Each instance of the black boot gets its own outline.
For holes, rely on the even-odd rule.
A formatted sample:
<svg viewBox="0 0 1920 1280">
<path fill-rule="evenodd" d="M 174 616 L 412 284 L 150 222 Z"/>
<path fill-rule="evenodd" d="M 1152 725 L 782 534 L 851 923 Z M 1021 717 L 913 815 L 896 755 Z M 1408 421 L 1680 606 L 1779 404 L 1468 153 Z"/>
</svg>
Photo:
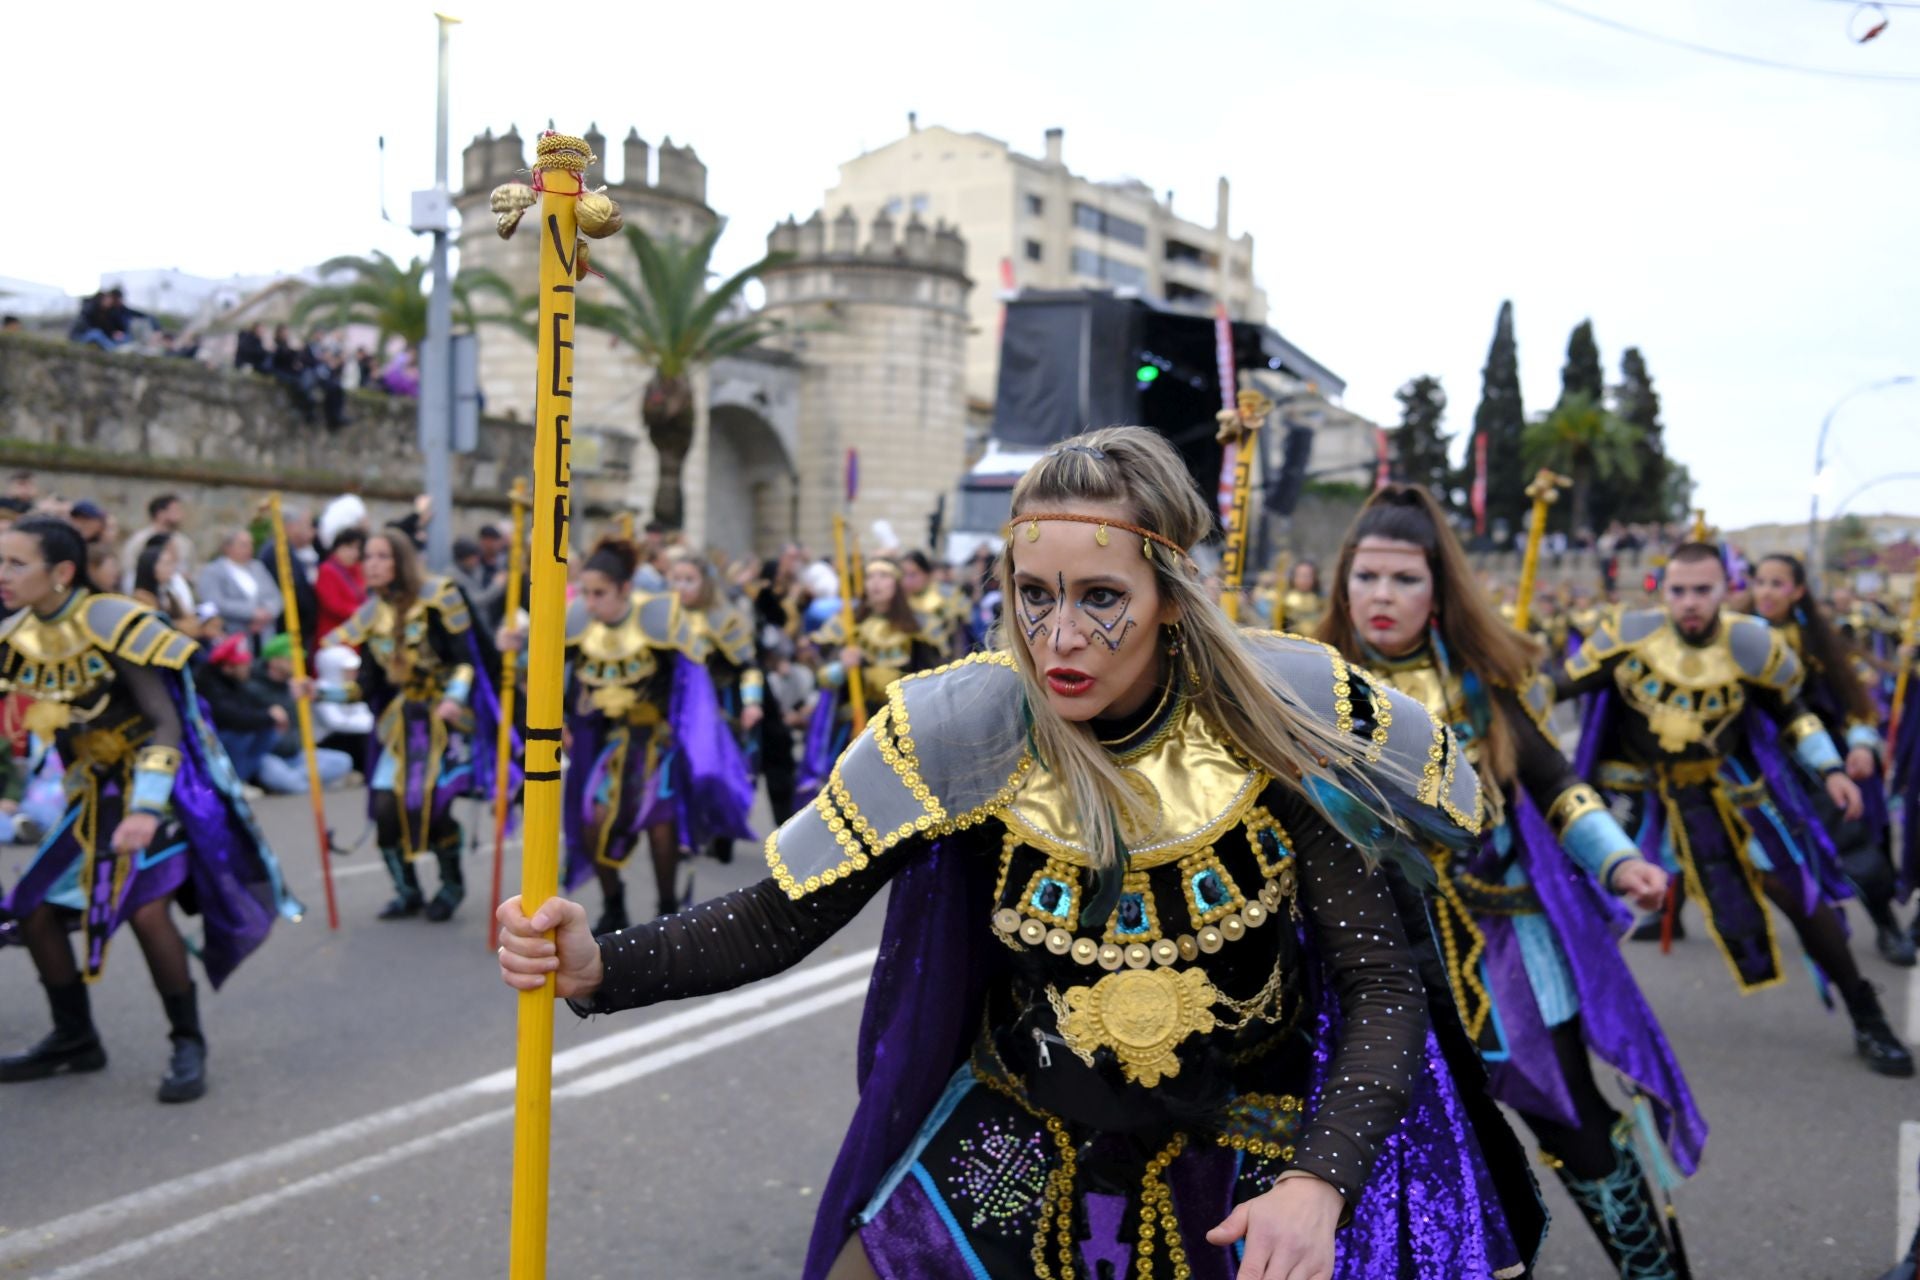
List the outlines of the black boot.
<svg viewBox="0 0 1920 1280">
<path fill-rule="evenodd" d="M 1909 968 L 1915 967 L 1917 959 L 1916 945 L 1913 939 L 1901 931 L 1895 923 L 1876 923 L 1876 948 L 1887 962 L 1897 967 Z"/>
<path fill-rule="evenodd" d="M 727 838 L 715 838 L 709 846 L 709 854 L 716 862 L 724 865 L 732 863 L 734 855 L 734 841 Z"/>
<path fill-rule="evenodd" d="M 603 913 L 593 926 L 592 933 L 597 937 L 603 934 L 621 931 L 631 926 L 625 899 L 624 883 L 617 888 L 603 891 L 604 901 Z"/>
<path fill-rule="evenodd" d="M 183 1103 L 199 1099 L 206 1092 L 205 1063 L 207 1051 L 197 1012 L 197 990 L 191 986 L 183 993 L 162 995 L 162 1002 L 169 1021 L 172 1052 L 168 1070 L 158 1088 L 157 1097 L 161 1103 Z"/>
<path fill-rule="evenodd" d="M 1910 1051 L 1893 1032 L 1871 984 L 1862 978 L 1852 991 L 1845 993 L 1845 1001 L 1854 1025 L 1854 1035 L 1857 1053 L 1866 1060 L 1869 1069 L 1879 1074 L 1897 1077 L 1912 1077 L 1915 1073 L 1914 1062 Z"/>
<path fill-rule="evenodd" d="M 441 886 L 425 910 L 426 920 L 433 922 L 444 922 L 449 920 L 464 898 L 464 880 L 460 857 L 460 838 L 456 835 L 450 844 L 437 845 L 434 851 L 440 872 Z"/>
<path fill-rule="evenodd" d="M 106 1066 L 107 1058 L 91 1020 L 89 996 L 84 982 L 77 979 L 70 984 L 45 987 L 53 1021 L 53 1030 L 32 1048 L 23 1053 L 0 1059 L 0 1083 L 22 1082 L 50 1077 L 62 1071 L 77 1073 L 97 1071 Z"/>
<path fill-rule="evenodd" d="M 1916 1280 L 1920 1275 L 1920 1230 L 1916 1230 L 1915 1236 L 1909 1245 L 1907 1252 L 1900 1262 L 1896 1263 L 1895 1267 L 1880 1278 L 1880 1280 Z"/>
<path fill-rule="evenodd" d="M 424 903 L 416 872 L 410 860 L 398 850 L 390 847 L 383 847 L 381 852 L 396 888 L 396 895 L 380 912 L 378 918 L 384 920 L 407 918 L 419 914 Z"/>
<path fill-rule="evenodd" d="M 1603 1247 L 1622 1280 L 1679 1280 L 1683 1272 L 1661 1226 L 1662 1218 L 1631 1142 L 1632 1120 L 1624 1117 L 1611 1132 L 1616 1164 L 1611 1172 L 1596 1179 L 1577 1178 L 1559 1160 L 1550 1160 L 1574 1202 Z"/>
</svg>

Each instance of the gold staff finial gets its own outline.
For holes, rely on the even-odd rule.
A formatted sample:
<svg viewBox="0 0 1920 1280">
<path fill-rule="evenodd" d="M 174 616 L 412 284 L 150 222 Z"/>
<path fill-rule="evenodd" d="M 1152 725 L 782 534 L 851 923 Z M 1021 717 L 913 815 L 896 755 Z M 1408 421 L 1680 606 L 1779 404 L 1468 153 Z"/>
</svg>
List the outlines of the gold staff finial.
<svg viewBox="0 0 1920 1280">
<path fill-rule="evenodd" d="M 1557 499 L 1561 490 L 1571 485 L 1571 479 L 1542 467 L 1524 492 L 1532 501 L 1526 547 L 1514 604 L 1512 621 L 1515 628 L 1525 633 L 1529 627 L 1540 548 L 1545 532 L 1547 510 Z"/>
</svg>

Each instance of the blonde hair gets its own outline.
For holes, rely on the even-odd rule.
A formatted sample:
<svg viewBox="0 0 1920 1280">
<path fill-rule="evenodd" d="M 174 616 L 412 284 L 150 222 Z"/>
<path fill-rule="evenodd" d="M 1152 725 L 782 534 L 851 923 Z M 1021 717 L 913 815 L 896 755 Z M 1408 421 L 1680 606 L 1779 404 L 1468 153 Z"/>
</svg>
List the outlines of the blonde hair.
<svg viewBox="0 0 1920 1280">
<path fill-rule="evenodd" d="M 1283 698 L 1257 664 L 1250 647 L 1279 642 L 1269 633 L 1241 632 L 1208 595 L 1205 581 L 1189 556 L 1175 556 L 1155 543 L 1151 563 L 1164 614 L 1176 617 L 1181 653 L 1163 655 L 1163 679 L 1180 681 L 1193 710 L 1223 734 L 1250 765 L 1292 786 L 1308 775 L 1331 780 L 1328 762 L 1351 754 L 1353 742 Z M 1161 436 L 1142 427 L 1117 426 L 1086 432 L 1056 447 L 1022 477 L 1012 494 L 1013 523 L 1026 511 L 1118 507 L 1129 522 L 1189 549 L 1213 532 L 1214 518 L 1178 455 Z M 1088 725 L 1067 721 L 1050 708 L 1031 651 L 1002 628 L 998 642 L 1011 656 L 1024 681 L 1034 743 L 1041 765 L 1063 779 L 1081 817 L 1083 840 L 1098 868 L 1118 861 L 1120 816 L 1151 817 Z M 997 565 L 1003 600 L 1016 601 L 1012 558 L 1018 537 L 1009 539 Z"/>
<path fill-rule="evenodd" d="M 713 572 L 710 566 L 689 548 L 681 545 L 666 549 L 664 556 L 668 568 L 681 564 L 691 565 L 699 574 L 701 582 L 695 603 L 688 607 L 698 610 L 710 609 L 719 602 Z"/>
</svg>

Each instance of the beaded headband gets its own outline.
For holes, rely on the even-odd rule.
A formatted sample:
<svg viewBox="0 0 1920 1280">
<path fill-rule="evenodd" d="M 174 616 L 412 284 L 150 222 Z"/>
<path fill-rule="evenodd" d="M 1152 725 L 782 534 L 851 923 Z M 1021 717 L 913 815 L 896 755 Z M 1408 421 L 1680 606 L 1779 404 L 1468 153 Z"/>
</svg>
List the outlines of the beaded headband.
<svg viewBox="0 0 1920 1280">
<path fill-rule="evenodd" d="M 1188 556 L 1188 551 L 1164 536 L 1138 526 L 1104 517 L 1071 513 L 1040 513 L 1017 518 L 1009 527 L 1009 537 L 1014 526 L 1025 525 L 1024 538 L 1030 543 L 1039 539 L 1039 522 L 1062 521 L 1095 525 L 1095 542 L 1102 547 L 1109 545 L 1109 529 L 1118 529 L 1141 538 L 1143 555 L 1148 560 L 1154 559 L 1153 544 L 1157 543 L 1173 553 L 1176 562 Z"/>
</svg>

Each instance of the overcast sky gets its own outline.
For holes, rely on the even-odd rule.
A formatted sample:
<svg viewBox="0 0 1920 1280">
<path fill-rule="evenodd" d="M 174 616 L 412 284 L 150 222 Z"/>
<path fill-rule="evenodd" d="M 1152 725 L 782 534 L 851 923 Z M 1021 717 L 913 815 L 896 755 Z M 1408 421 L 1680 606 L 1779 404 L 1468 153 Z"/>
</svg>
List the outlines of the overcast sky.
<svg viewBox="0 0 1920 1280">
<path fill-rule="evenodd" d="M 1766 59 L 1912 80 L 1829 78 L 1726 61 L 1600 27 L 1539 0 L 1199 3 L 535 5 L 449 0 L 456 15 L 452 95 L 453 155 L 483 127 L 601 129 L 693 144 L 710 168 L 709 202 L 732 222 L 720 250 L 723 268 L 755 258 L 774 220 L 814 209 L 842 161 L 902 134 L 906 116 L 995 135 L 1037 154 L 1046 126 L 1064 126 L 1066 162 L 1090 178 L 1136 175 L 1205 221 L 1218 174 L 1234 180 L 1234 230 L 1251 230 L 1275 327 L 1348 380 L 1348 406 L 1391 424 L 1396 386 L 1422 371 L 1444 379 L 1453 429 L 1469 427 L 1497 305 L 1514 299 L 1528 411 L 1551 404 L 1570 326 L 1592 317 L 1611 381 L 1624 346 L 1641 346 L 1662 397 L 1671 450 L 1692 468 L 1716 524 L 1804 518 L 1817 428 L 1829 405 L 1864 381 L 1920 372 L 1920 9 L 1894 8 L 1887 33 L 1864 47 L 1847 39 L 1855 7 L 1832 0 L 1569 0 L 1660 35 Z M 431 184 L 435 25 L 427 4 L 106 3 L 12 6 L 0 48 L 0 112 L 14 184 L 0 211 L 0 274 L 87 290 L 112 271 L 169 266 L 204 275 L 275 272 L 378 246 L 404 259 L 425 245 L 379 218 L 379 136 L 386 136 L 386 206 L 404 221 L 408 190 Z M 1836 420 L 1828 507 L 1877 475 L 1920 470 L 1920 385 L 1859 397 Z M 1869 490 L 1853 509 L 1920 511 L 1919 479 Z"/>
</svg>

